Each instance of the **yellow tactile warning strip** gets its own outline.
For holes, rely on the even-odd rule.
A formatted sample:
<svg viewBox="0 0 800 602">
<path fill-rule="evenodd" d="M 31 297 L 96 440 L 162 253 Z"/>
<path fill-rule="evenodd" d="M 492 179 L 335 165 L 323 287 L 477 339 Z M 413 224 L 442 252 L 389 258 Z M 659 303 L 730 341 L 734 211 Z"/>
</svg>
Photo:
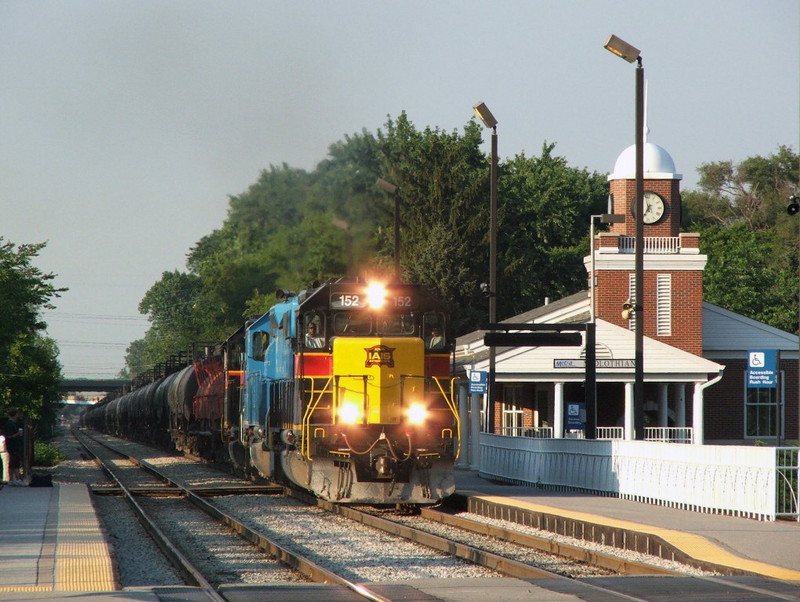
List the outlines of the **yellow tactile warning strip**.
<svg viewBox="0 0 800 602">
<path fill-rule="evenodd" d="M 54 591 L 112 591 L 116 589 L 113 566 L 109 549 L 93 509 L 86 486 L 75 484 L 59 484 L 59 510 L 55 554 L 55 571 L 53 587 Z"/>
<path fill-rule="evenodd" d="M 53 588 L 50 586 L 2 586 L 0 589 L 0 593 L 37 592 L 52 592 Z"/>
<path fill-rule="evenodd" d="M 743 558 L 729 552 L 701 536 L 663 528 L 586 513 L 532 503 L 514 498 L 514 505 L 536 512 L 551 514 L 581 521 L 650 534 L 661 538 L 693 558 L 701 561 L 729 567 L 785 581 L 800 581 L 800 571 L 785 568 Z M 504 497 L 484 495 L 473 492 L 462 492 L 491 503 L 508 506 L 509 499 Z"/>
</svg>

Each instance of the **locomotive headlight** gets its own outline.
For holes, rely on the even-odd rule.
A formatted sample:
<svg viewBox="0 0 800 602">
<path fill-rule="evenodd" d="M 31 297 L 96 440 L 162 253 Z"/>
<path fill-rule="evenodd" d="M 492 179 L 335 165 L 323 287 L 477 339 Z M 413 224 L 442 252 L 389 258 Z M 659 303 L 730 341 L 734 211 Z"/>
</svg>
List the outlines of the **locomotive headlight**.
<svg viewBox="0 0 800 602">
<path fill-rule="evenodd" d="M 346 401 L 339 407 L 339 417 L 341 422 L 347 424 L 358 424 L 361 420 L 362 411 L 360 404 L 350 401 Z"/>
<path fill-rule="evenodd" d="M 373 309 L 379 309 L 384 306 L 386 299 L 387 291 L 384 285 L 379 282 L 373 282 L 368 285 L 366 292 L 368 305 Z"/>
<path fill-rule="evenodd" d="M 423 405 L 419 403 L 415 403 L 410 405 L 407 411 L 407 419 L 410 424 L 417 425 L 425 424 L 428 414 L 427 408 Z"/>
</svg>

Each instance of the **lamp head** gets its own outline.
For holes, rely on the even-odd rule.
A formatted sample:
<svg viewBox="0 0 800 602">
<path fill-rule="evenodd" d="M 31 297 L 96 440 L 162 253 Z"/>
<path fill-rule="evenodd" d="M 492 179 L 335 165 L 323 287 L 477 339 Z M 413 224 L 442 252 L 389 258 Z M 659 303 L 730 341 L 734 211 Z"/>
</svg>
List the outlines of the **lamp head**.
<svg viewBox="0 0 800 602">
<path fill-rule="evenodd" d="M 484 102 L 480 102 L 473 106 L 473 109 L 475 113 L 481 120 L 487 128 L 495 128 L 498 122 L 494 117 Z"/>
<path fill-rule="evenodd" d="M 794 215 L 800 212 L 800 199 L 795 195 L 791 195 L 789 199 L 789 203 L 787 207 L 787 213 L 790 215 Z"/>
<path fill-rule="evenodd" d="M 635 305 L 633 303 L 632 299 L 628 298 L 624 303 L 623 302 L 621 315 L 624 320 L 630 320 L 633 316 L 636 309 Z"/>
<path fill-rule="evenodd" d="M 397 186 L 381 178 L 377 178 L 376 185 L 386 192 L 391 195 L 395 194 L 398 188 Z"/>
<path fill-rule="evenodd" d="M 600 214 L 600 223 L 606 224 L 623 223 L 625 220 L 625 216 L 620 214 Z"/>
<path fill-rule="evenodd" d="M 640 58 L 640 50 L 629 44 L 623 40 L 612 34 L 604 45 L 607 50 L 631 63 Z"/>
</svg>

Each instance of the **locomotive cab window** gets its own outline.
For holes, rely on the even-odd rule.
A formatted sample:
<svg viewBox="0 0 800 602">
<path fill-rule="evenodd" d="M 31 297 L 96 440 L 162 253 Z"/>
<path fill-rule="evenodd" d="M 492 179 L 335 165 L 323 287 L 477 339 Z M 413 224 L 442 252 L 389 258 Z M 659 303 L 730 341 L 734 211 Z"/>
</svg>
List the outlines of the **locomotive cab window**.
<svg viewBox="0 0 800 602">
<path fill-rule="evenodd" d="M 333 318 L 333 330 L 335 335 L 351 335 L 349 336 L 367 335 L 371 333 L 372 327 L 371 321 L 369 316 L 355 312 L 341 312 L 335 314 Z"/>
<path fill-rule="evenodd" d="M 252 333 L 251 340 L 251 344 L 252 358 L 258 361 L 263 361 L 265 358 L 266 350 L 269 343 L 269 333 L 262 331 L 257 331 Z"/>
<path fill-rule="evenodd" d="M 445 327 L 443 314 L 435 312 L 425 314 L 423 321 L 423 326 L 426 349 L 433 351 L 438 351 L 446 349 L 447 345 L 447 341 L 445 335 Z"/>
<path fill-rule="evenodd" d="M 303 344 L 306 349 L 324 349 L 327 344 L 324 323 L 322 316 L 313 314 L 305 317 L 304 322 L 304 333 Z"/>
<path fill-rule="evenodd" d="M 410 314 L 397 314 L 393 315 L 378 315 L 376 319 L 377 335 L 407 336 L 414 335 L 415 331 L 414 317 Z"/>
</svg>

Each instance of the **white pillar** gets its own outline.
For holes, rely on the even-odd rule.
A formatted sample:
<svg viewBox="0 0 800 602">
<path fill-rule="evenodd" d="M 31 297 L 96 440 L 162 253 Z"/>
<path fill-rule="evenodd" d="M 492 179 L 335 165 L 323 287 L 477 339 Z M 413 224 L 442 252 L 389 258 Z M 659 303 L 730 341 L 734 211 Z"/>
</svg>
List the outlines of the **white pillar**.
<svg viewBox="0 0 800 602">
<path fill-rule="evenodd" d="M 634 440 L 634 411 L 633 407 L 634 389 L 634 382 L 626 382 L 624 385 L 625 408 L 624 406 L 624 440 Z"/>
<path fill-rule="evenodd" d="M 563 438 L 564 430 L 563 420 L 564 414 L 564 382 L 554 382 L 554 401 L 553 424 L 553 433 L 554 438 Z"/>
<path fill-rule="evenodd" d="M 471 402 L 470 439 L 470 450 L 469 454 L 470 464 L 470 469 L 475 470 L 480 470 L 480 416 L 481 404 L 483 396 L 479 394 L 474 394 L 470 396 Z"/>
<path fill-rule="evenodd" d="M 685 383 L 677 383 L 674 387 L 675 410 L 676 416 L 675 422 L 677 427 L 686 427 L 686 410 L 685 405 L 686 401 L 685 396 Z"/>
<path fill-rule="evenodd" d="M 704 418 L 703 413 L 704 409 L 703 388 L 699 385 L 702 383 L 695 383 L 693 395 L 693 425 L 693 443 L 700 445 L 704 444 Z"/>
<path fill-rule="evenodd" d="M 471 434 L 471 425 L 469 417 L 469 399 L 466 386 L 460 386 L 458 389 L 458 403 L 460 427 L 460 455 L 457 464 L 457 468 L 469 468 L 469 463 Z"/>
<path fill-rule="evenodd" d="M 668 427 L 668 412 L 669 408 L 668 401 L 668 385 L 665 383 L 658 383 L 658 393 L 659 397 L 658 404 L 658 413 L 659 427 L 665 428 Z"/>
</svg>

